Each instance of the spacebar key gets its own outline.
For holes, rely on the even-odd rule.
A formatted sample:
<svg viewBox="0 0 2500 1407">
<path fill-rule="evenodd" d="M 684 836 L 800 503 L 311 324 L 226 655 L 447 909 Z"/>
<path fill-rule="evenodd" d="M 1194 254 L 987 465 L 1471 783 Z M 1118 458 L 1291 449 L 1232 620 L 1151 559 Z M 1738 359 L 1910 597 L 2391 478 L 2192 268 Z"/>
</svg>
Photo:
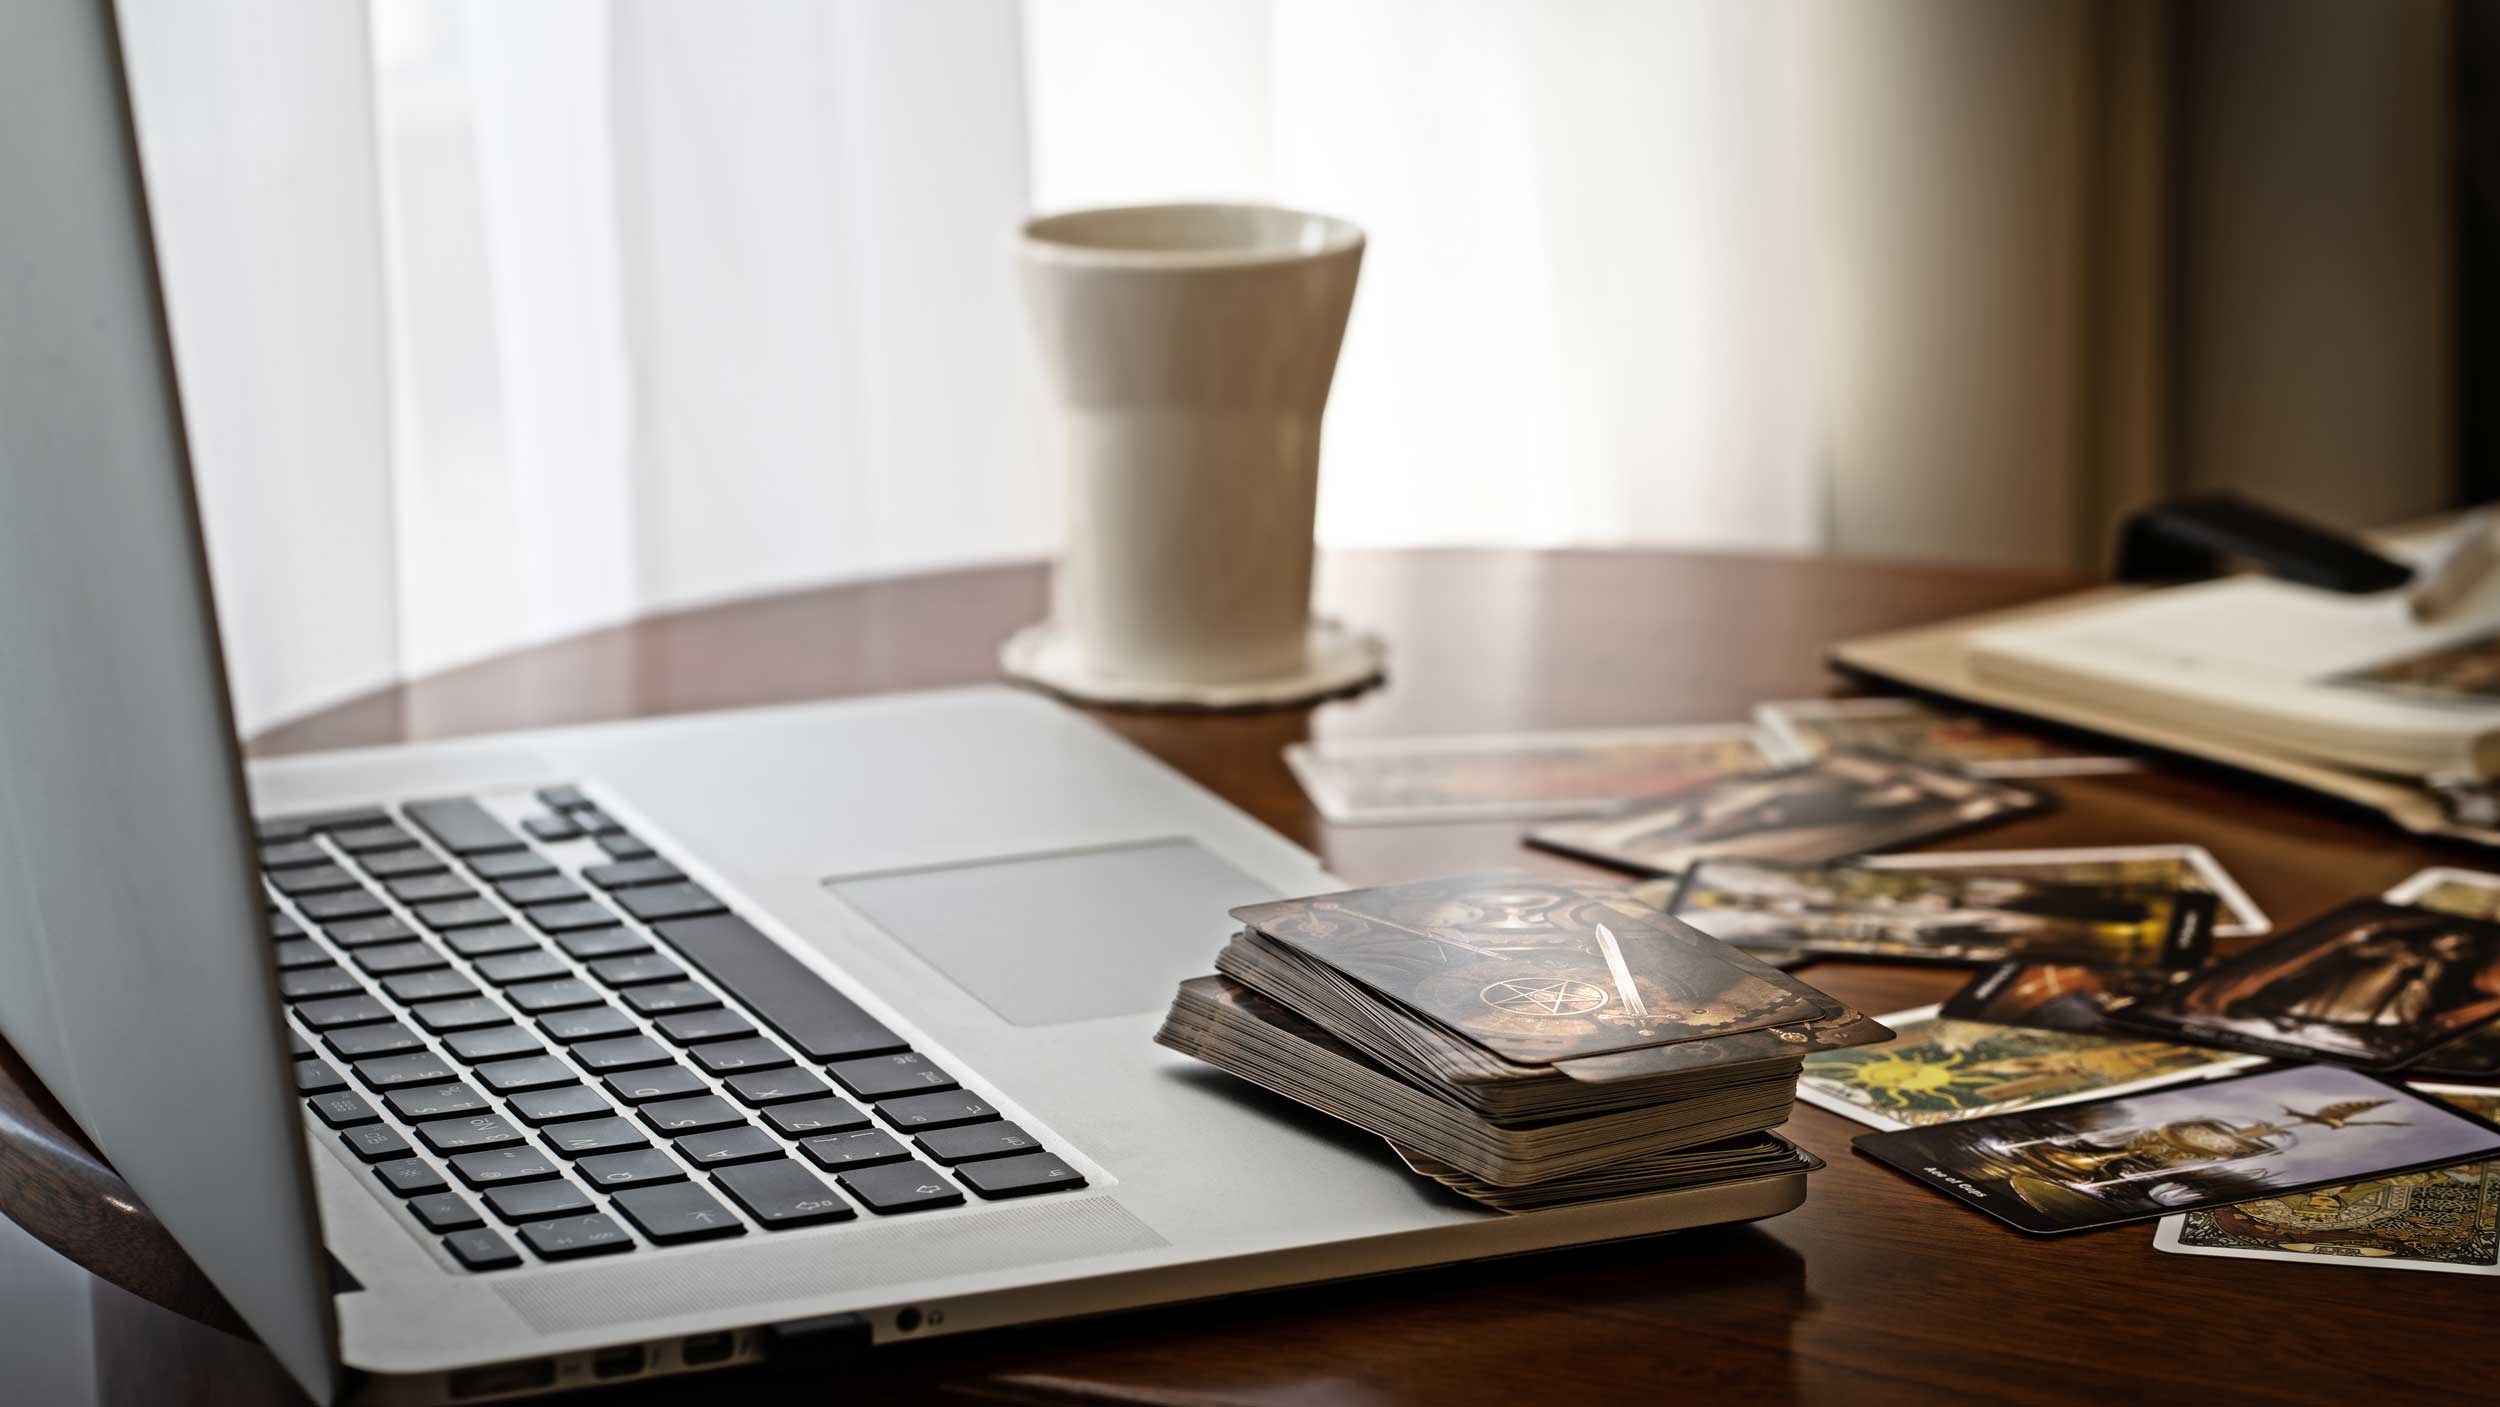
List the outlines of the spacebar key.
<svg viewBox="0 0 2500 1407">
<path fill-rule="evenodd" d="M 456 856 L 523 849 L 522 840 L 473 799 L 459 798 L 406 803 L 404 809 L 410 819 Z"/>
<path fill-rule="evenodd" d="M 654 931 L 675 950 L 815 1062 L 905 1050 L 909 1044 L 744 919 L 728 914 L 652 925 Z"/>
</svg>

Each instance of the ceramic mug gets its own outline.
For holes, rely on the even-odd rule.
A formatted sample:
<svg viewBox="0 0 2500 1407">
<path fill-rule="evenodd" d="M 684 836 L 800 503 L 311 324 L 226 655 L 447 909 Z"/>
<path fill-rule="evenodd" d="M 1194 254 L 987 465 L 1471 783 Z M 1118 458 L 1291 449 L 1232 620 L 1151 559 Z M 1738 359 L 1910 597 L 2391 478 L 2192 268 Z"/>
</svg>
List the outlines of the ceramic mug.
<svg viewBox="0 0 2500 1407">
<path fill-rule="evenodd" d="M 1059 429 L 1068 489 L 1067 539 L 1052 580 L 1051 628 L 1087 677 L 1145 688 L 1234 685 L 1295 678 L 1309 667 L 1312 540 L 1321 423 L 1364 249 L 1363 231 L 1340 218 L 1256 205 L 1188 204 L 1087 210 L 1032 219 L 1021 230 L 1022 275 L 1044 363 L 1060 394 Z"/>
</svg>

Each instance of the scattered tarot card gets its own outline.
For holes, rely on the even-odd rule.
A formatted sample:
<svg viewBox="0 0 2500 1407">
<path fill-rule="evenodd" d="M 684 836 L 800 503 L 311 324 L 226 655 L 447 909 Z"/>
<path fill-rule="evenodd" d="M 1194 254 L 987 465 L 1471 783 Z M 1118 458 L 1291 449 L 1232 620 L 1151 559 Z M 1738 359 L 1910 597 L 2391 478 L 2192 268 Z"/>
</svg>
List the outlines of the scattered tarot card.
<svg viewBox="0 0 2500 1407">
<path fill-rule="evenodd" d="M 2157 1087 L 2247 1067 L 2259 1058 L 2135 1037 L 2109 1038 L 1947 1019 L 1933 1006 L 1879 1018 L 1897 1033 L 1892 1041 L 1807 1055 L 1798 1088 L 1800 1099 L 1879 1130 L 1914 1127 Z"/>
<path fill-rule="evenodd" d="M 1760 705 L 1755 713 L 1775 762 L 1804 762 L 1835 748 L 1860 748 L 1921 761 L 1955 765 L 1976 775 L 2002 777 L 2072 776 L 2140 770 L 2141 763 L 2126 756 L 2098 755 L 2041 736 L 1992 723 L 1975 716 L 1938 710 L 1905 698 L 1788 700 Z"/>
<path fill-rule="evenodd" d="M 2095 1035 L 2139 1035 L 2111 1022 L 2110 1014 L 2166 992 L 2189 977 L 2190 973 L 2154 968 L 2116 968 L 2016 961 L 1982 971 L 1939 1008 L 1948 1018 Z"/>
<path fill-rule="evenodd" d="M 1527 832 L 1530 844 L 1640 872 L 1675 873 L 1702 858 L 1724 857 L 1820 864 L 2044 811 L 2056 804 L 2050 793 L 2024 784 L 1969 776 L 1955 769 L 1852 750 L 1834 750 L 1807 764 L 1697 784 L 1601 817 L 1547 823 Z"/>
<path fill-rule="evenodd" d="M 2500 1276 L 2500 1162 L 2485 1161 L 2372 1179 L 2164 1217 L 2153 1240 L 2157 1249 L 2184 1254 Z M 2500 1090 L 2461 1085 L 2416 1083 L 2413 1089 L 2488 1120 L 2500 1119 Z"/>
<path fill-rule="evenodd" d="M 2384 895 L 2386 901 L 2487 920 L 2500 919 L 2500 875 L 2452 868 L 2432 868 L 2414 874 Z M 2500 1077 L 2500 1022 L 2489 1022 L 2431 1050 L 2405 1069 L 2411 1077 L 2478 1080 Z"/>
<path fill-rule="evenodd" d="M 1688 868 L 1669 908 L 1675 916 L 1723 941 L 1749 947 L 1791 947 L 1822 956 L 1894 961 L 1961 963 L 2053 960 L 2116 967 L 2196 968 L 2209 952 L 2216 897 L 2209 893 L 2132 885 L 2076 885 L 1985 873 L 1876 868 L 1862 865 L 1798 866 L 1712 858 Z"/>
<path fill-rule="evenodd" d="M 1317 808 L 1331 822 L 1351 824 L 1561 816 L 1587 813 L 1715 778 L 1762 770 L 1771 764 L 1750 724 L 1383 739 L 1334 739 L 1292 744 L 1285 749 L 1285 761 Z"/>
<path fill-rule="evenodd" d="M 1989 851 L 1943 851 L 1903 853 L 1866 857 L 1861 864 L 1888 869 L 1973 871 L 2056 883 L 2134 885 L 2214 893 L 2219 902 L 2213 936 L 2225 939 L 2256 937 L 2271 932 L 2271 921 L 2207 849 L 2190 843 L 2156 845 Z"/>
<path fill-rule="evenodd" d="M 2401 1085 L 2337 1066 L 2301 1065 L 2269 1068 L 2153 1090 L 1909 1129 L 1861 1135 L 1852 1142 L 1856 1150 L 2028 1233 L 2056 1234 L 2500 1157 L 2500 1126 L 2413 1093 Z"/>
<path fill-rule="evenodd" d="M 2500 1015 L 2500 923 L 2364 899 L 2344 906 L 2166 991 L 2111 1014 L 2118 1023 L 2172 1037 L 2294 1059 L 2325 1059 L 2382 1071 L 2400 1068 Z"/>
</svg>

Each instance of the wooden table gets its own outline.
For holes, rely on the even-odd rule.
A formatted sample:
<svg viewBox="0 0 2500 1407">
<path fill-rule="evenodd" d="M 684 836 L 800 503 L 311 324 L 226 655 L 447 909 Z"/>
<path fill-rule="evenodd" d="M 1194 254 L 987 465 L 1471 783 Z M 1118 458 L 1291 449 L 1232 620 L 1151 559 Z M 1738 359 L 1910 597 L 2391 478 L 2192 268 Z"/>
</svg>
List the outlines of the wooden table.
<svg viewBox="0 0 2500 1407">
<path fill-rule="evenodd" d="M 1854 1156 L 1847 1143 L 1859 1126 L 1802 1105 L 1788 1131 L 1830 1162 L 1801 1209 L 1762 1225 L 914 1346 L 883 1356 L 877 1395 L 1139 1403 L 1596 1402 L 2315 1401 L 2482 1396 L 2500 1282 L 2469 1277 L 2160 1255 L 2145 1224 L 2048 1241 L 2024 1237 Z M 1318 708 L 1248 715 L 1099 714 L 1105 722 L 1364 883 L 1505 863 L 1572 872 L 1571 862 L 1520 848 L 1513 823 L 1351 828 L 1322 823 L 1279 760 L 1283 745 L 1300 738 L 1736 720 L 1759 701 L 1832 692 L 1822 651 L 1840 638 L 2023 601 L 2073 586 L 2063 578 L 1795 559 L 1636 552 L 1432 551 L 1334 554 L 1323 563 L 1321 604 L 1393 642 L 1387 686 Z M 549 645 L 354 702 L 257 739 L 260 754 L 991 679 L 997 642 L 1043 610 L 1042 571 L 1018 566 L 836 587 L 697 611 Z M 2061 810 L 1961 840 L 1965 848 L 2199 841 L 2282 923 L 2379 889 L 2432 862 L 2475 863 L 2282 790 L 2182 764 L 2140 774 L 2057 781 Z M 1825 963 L 1808 978 L 1873 1014 L 1937 1001 L 1964 980 L 1955 972 Z M 73 1256 L 111 1261 L 104 1225 Z M 170 1315 L 124 1340 L 174 1334 Z"/>
</svg>

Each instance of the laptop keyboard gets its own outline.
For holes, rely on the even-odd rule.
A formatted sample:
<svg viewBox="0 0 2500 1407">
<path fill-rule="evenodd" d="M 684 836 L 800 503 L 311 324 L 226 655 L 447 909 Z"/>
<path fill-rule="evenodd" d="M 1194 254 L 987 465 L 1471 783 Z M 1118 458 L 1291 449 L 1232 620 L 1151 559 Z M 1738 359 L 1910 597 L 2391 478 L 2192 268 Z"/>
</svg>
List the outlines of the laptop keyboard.
<svg viewBox="0 0 2500 1407">
<path fill-rule="evenodd" d="M 472 798 L 263 819 L 258 827 L 281 995 L 293 1019 L 295 1083 L 311 1119 L 369 1169 L 376 1189 L 465 1270 L 482 1271 L 803 1227 L 1080 1188 L 1084 1176 L 599 809 L 578 787 L 543 788 L 517 830 Z"/>
</svg>

